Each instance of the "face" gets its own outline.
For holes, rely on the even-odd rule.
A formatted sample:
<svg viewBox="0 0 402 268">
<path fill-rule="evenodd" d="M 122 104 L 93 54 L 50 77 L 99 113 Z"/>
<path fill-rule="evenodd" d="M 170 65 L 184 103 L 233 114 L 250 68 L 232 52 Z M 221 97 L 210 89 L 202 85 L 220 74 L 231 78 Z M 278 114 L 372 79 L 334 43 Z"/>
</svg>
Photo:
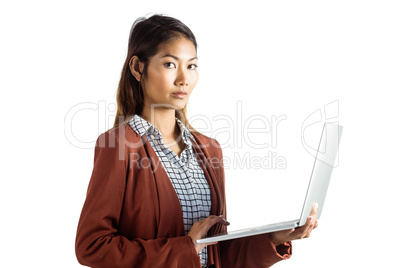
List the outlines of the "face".
<svg viewBox="0 0 402 268">
<path fill-rule="evenodd" d="M 181 109 L 185 107 L 192 92 L 198 81 L 198 77 L 196 50 L 192 42 L 184 38 L 178 38 L 161 45 L 157 54 L 150 58 L 147 73 L 143 79 L 142 87 L 144 92 L 144 108 L 151 108 L 153 103 L 157 108 L 166 109 Z"/>
</svg>

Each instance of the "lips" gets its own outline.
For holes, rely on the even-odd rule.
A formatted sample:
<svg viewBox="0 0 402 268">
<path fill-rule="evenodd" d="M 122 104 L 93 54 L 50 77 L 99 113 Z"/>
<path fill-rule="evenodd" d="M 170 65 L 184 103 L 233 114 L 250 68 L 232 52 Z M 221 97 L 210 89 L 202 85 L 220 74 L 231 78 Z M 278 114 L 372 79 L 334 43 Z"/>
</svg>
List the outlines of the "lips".
<svg viewBox="0 0 402 268">
<path fill-rule="evenodd" d="M 180 98 L 181 99 L 186 97 L 187 95 L 187 93 L 183 91 L 180 91 L 172 93 L 172 97 L 173 96 L 177 98 Z"/>
</svg>

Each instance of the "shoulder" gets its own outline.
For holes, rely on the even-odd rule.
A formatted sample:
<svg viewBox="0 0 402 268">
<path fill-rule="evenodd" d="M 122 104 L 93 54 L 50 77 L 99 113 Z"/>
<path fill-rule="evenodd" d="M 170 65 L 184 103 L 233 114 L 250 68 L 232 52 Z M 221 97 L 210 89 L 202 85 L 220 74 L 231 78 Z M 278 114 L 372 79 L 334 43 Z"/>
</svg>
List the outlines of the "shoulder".
<svg viewBox="0 0 402 268">
<path fill-rule="evenodd" d="M 192 134 L 198 146 L 205 152 L 209 155 L 215 155 L 222 156 L 222 151 L 221 147 L 219 143 L 216 139 L 212 138 L 209 137 L 201 133 L 197 132 L 193 132 L 190 134 Z"/>
<path fill-rule="evenodd" d="M 199 132 L 191 132 L 191 133 L 197 142 L 198 143 L 204 145 L 205 145 L 209 144 L 214 145 L 220 148 L 220 144 L 219 143 L 216 139 L 212 138 L 209 137 Z"/>
<path fill-rule="evenodd" d="M 95 147 L 95 157 L 101 153 L 111 155 L 118 155 L 120 160 L 127 160 L 130 154 L 138 152 L 144 145 L 142 140 L 140 136 L 130 127 L 128 123 L 124 123 L 119 126 L 108 130 L 98 136 Z"/>
<path fill-rule="evenodd" d="M 141 137 L 132 129 L 128 123 L 124 123 L 116 127 L 110 129 L 100 135 L 97 140 L 97 145 L 102 143 L 106 145 L 112 145 L 112 143 L 125 144 L 133 143 L 141 141 Z"/>
</svg>

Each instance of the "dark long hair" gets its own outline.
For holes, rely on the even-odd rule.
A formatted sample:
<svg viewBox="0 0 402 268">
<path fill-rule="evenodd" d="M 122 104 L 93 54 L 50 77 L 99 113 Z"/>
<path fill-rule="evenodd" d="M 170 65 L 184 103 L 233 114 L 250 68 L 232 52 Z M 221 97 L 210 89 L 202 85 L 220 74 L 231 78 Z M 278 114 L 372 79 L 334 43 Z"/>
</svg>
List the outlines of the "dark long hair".
<svg viewBox="0 0 402 268">
<path fill-rule="evenodd" d="M 165 15 L 154 15 L 149 18 L 141 17 L 136 20 L 131 28 L 129 40 L 127 57 L 124 64 L 116 96 L 117 104 L 117 110 L 114 125 L 116 127 L 125 122 L 134 114 L 141 114 L 144 104 L 144 96 L 140 86 L 140 82 L 135 79 L 130 70 L 130 60 L 134 55 L 138 57 L 140 62 L 144 62 L 144 67 L 142 76 L 146 76 L 148 66 L 150 58 L 156 54 L 161 44 L 176 38 L 184 37 L 193 43 L 197 52 L 197 44 L 195 36 L 189 28 L 179 20 Z M 175 112 L 177 118 L 182 121 L 184 125 L 194 131 L 188 122 L 186 105 L 184 108 Z"/>
</svg>

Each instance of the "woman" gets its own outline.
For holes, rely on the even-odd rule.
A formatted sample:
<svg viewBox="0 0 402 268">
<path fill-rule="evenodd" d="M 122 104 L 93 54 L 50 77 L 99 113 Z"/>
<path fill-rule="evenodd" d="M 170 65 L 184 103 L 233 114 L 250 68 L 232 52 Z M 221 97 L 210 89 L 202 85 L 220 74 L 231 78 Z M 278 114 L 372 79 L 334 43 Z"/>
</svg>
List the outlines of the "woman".
<svg viewBox="0 0 402 268">
<path fill-rule="evenodd" d="M 222 151 L 217 141 L 195 131 L 188 123 L 186 112 L 186 104 L 198 80 L 197 61 L 197 42 L 191 30 L 178 20 L 167 16 L 155 15 L 149 18 L 140 18 L 134 24 L 130 34 L 128 53 L 123 69 L 117 95 L 118 108 L 114 128 L 100 135 L 96 143 L 94 166 L 85 201 L 78 226 L 76 241 L 76 255 L 81 264 L 93 267 L 216 267 L 267 267 L 291 255 L 291 240 L 307 237 L 317 225 L 315 208 L 306 224 L 301 228 L 210 244 L 197 244 L 196 241 L 204 236 L 224 232 L 228 224 L 226 216 L 224 171 L 222 165 Z"/>
</svg>

